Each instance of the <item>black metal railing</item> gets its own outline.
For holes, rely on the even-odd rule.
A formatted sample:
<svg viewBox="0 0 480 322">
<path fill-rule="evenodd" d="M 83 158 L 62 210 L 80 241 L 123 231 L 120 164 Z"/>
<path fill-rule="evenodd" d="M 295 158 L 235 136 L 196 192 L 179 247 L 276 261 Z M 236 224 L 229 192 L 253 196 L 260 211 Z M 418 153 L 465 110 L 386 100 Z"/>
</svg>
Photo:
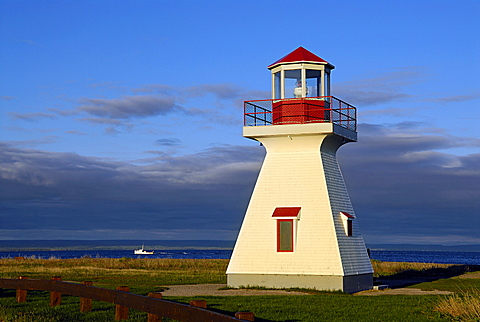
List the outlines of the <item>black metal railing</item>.
<svg viewBox="0 0 480 322">
<path fill-rule="evenodd" d="M 356 131 L 356 108 L 353 106 L 339 99 L 332 96 L 326 96 L 322 97 L 303 98 L 245 101 L 244 104 L 244 126 L 264 126 L 269 125 L 292 124 L 323 123 L 333 123 L 352 131 Z"/>
</svg>

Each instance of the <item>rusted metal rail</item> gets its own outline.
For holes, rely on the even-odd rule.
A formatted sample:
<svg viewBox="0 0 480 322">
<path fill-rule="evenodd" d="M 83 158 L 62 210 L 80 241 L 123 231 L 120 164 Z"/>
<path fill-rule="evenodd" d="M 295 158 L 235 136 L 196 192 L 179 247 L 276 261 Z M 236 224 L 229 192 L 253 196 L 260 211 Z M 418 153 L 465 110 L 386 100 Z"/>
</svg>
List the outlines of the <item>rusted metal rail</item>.
<svg viewBox="0 0 480 322">
<path fill-rule="evenodd" d="M 127 291 L 128 287 L 120 287 L 115 290 L 100 288 L 92 286 L 90 282 L 83 282 L 79 284 L 68 282 L 63 282 L 60 277 L 55 277 L 51 280 L 45 280 L 29 279 L 25 277 L 21 277 L 17 279 L 0 279 L 0 288 L 17 290 L 17 301 L 26 301 L 27 294 L 27 290 L 39 290 L 50 291 L 50 306 L 60 305 L 61 301 L 61 294 L 66 294 L 81 297 L 80 311 L 85 312 L 91 308 L 91 303 L 88 303 L 88 299 L 112 303 L 116 304 L 116 320 L 122 320 L 128 318 L 128 308 L 130 308 L 149 313 L 148 321 L 161 321 L 162 316 L 182 322 L 199 322 L 203 321 L 220 322 L 245 321 L 254 321 L 254 315 L 250 312 L 237 312 L 234 317 L 212 311 L 206 310 L 206 302 L 199 301 L 190 305 L 170 301 L 161 299 L 161 293 L 150 293 L 149 297 L 130 293 Z"/>
</svg>

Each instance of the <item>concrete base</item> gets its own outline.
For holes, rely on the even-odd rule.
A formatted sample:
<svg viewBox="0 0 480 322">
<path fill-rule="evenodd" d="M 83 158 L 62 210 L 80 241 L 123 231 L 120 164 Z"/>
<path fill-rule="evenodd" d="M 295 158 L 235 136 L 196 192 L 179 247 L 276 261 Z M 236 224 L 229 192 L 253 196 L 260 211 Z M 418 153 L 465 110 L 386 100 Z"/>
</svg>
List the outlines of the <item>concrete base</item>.
<svg viewBox="0 0 480 322">
<path fill-rule="evenodd" d="M 257 286 L 280 289 L 283 288 L 303 288 L 330 291 L 341 291 L 351 293 L 372 289 L 373 285 L 373 274 L 367 274 L 344 276 L 332 275 L 328 276 L 324 275 L 291 275 L 269 274 L 227 274 L 227 286 L 235 288 Z"/>
</svg>

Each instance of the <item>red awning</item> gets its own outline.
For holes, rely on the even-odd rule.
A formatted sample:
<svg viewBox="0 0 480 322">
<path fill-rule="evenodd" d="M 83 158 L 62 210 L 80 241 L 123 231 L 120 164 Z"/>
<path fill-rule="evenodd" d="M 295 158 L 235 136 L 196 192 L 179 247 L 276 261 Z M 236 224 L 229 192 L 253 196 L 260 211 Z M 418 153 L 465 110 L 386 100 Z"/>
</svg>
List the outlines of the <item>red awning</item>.
<svg viewBox="0 0 480 322">
<path fill-rule="evenodd" d="M 347 217 L 347 218 L 351 218 L 354 219 L 356 218 L 352 215 L 346 212 L 341 212 L 339 213 Z"/>
<path fill-rule="evenodd" d="M 273 217 L 297 217 L 301 208 L 302 207 L 277 207 L 274 212 L 272 216 Z"/>
</svg>

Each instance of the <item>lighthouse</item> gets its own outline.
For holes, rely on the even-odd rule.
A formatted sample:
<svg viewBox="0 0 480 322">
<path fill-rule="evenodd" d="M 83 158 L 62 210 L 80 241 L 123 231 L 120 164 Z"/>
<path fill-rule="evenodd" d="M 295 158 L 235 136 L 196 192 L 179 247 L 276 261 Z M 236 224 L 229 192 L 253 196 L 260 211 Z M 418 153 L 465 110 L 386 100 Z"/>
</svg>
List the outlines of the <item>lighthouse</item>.
<svg viewBox="0 0 480 322">
<path fill-rule="evenodd" d="M 343 145 L 357 140 L 356 107 L 330 95 L 330 75 L 335 66 L 302 47 L 300 47 L 267 67 L 272 73 L 272 99 L 266 100 L 245 101 L 243 136 L 260 142 L 266 150 L 266 155 L 240 229 L 227 270 L 227 283 L 229 287 L 258 286 L 270 288 L 307 288 L 321 290 L 338 290 L 350 293 L 373 288 L 373 270 L 342 175 L 336 157 L 337 150 Z"/>
</svg>

